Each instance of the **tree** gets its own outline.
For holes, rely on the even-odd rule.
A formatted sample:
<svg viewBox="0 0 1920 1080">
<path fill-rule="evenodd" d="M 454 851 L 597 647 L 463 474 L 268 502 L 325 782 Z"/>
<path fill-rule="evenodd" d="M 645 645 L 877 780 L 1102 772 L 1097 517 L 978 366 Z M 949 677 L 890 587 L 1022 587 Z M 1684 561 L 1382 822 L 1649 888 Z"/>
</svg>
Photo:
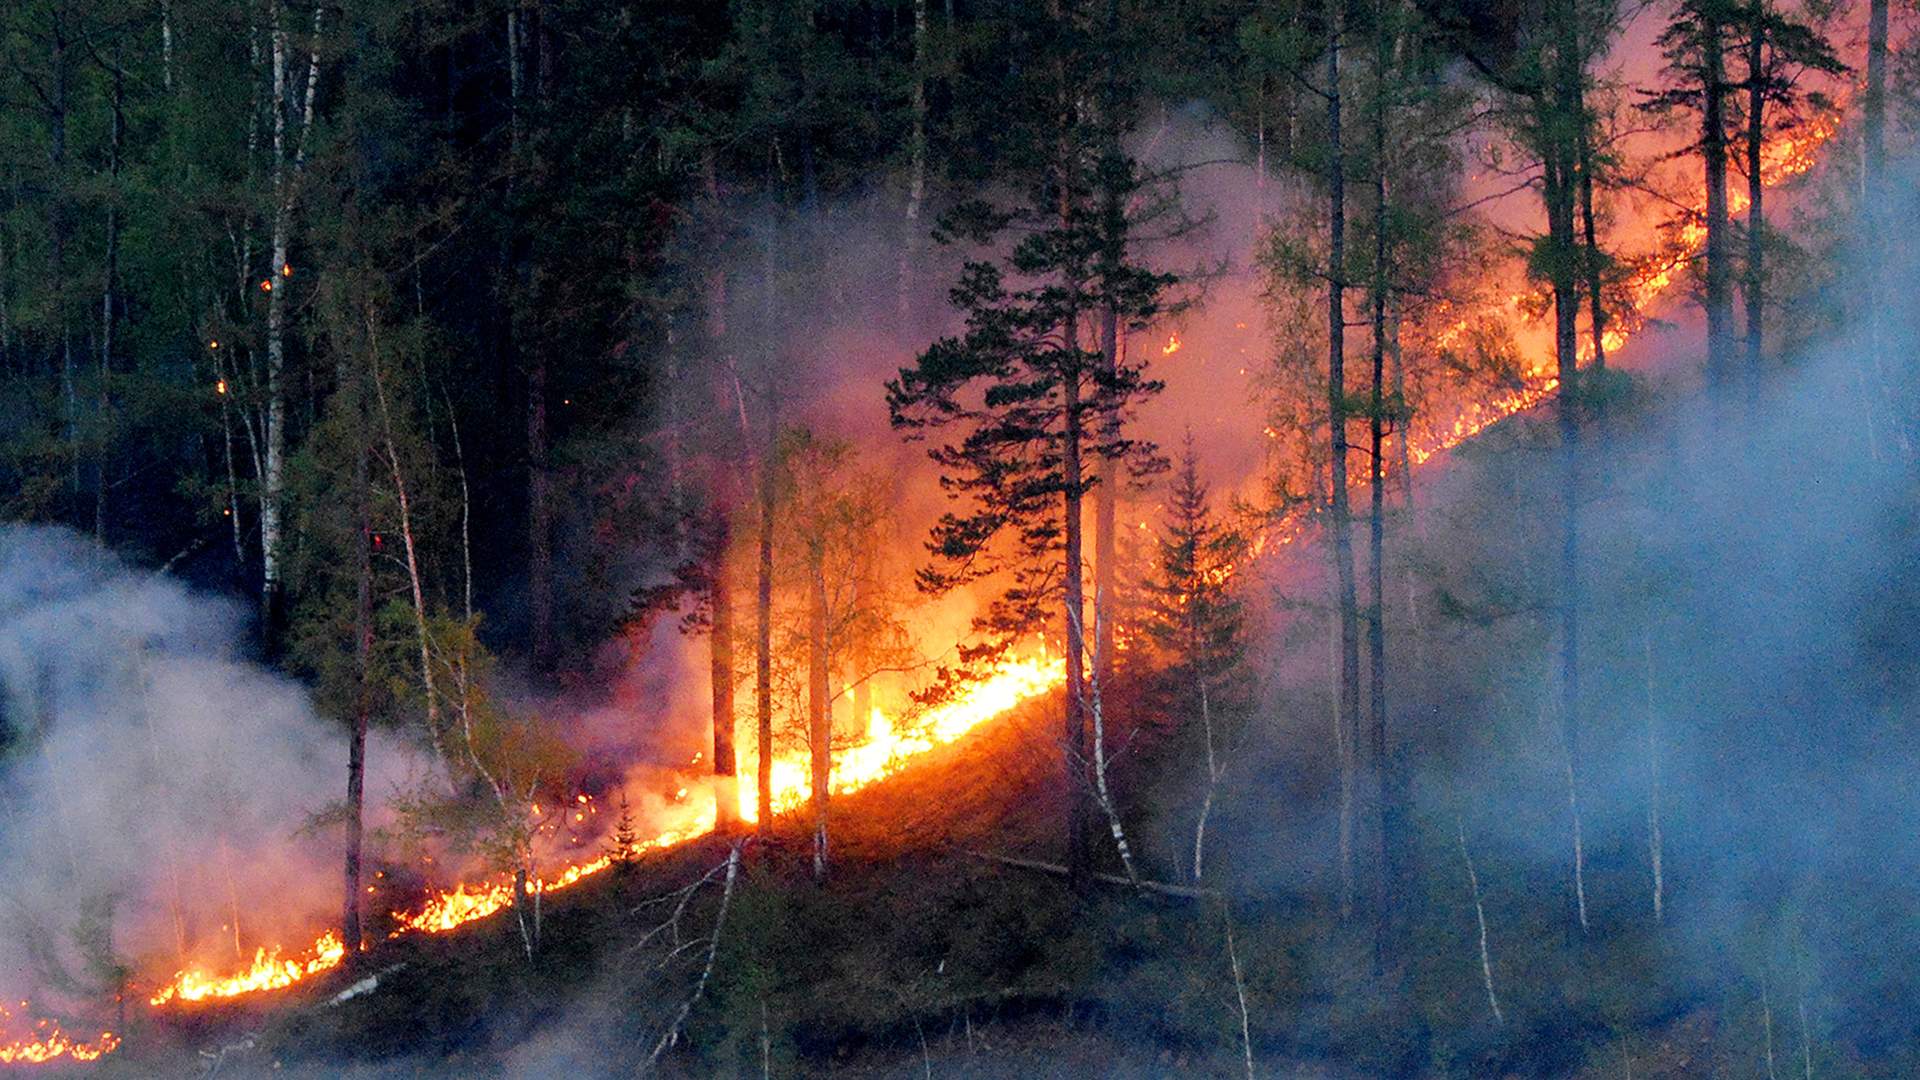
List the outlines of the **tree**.
<svg viewBox="0 0 1920 1080">
<path fill-rule="evenodd" d="M 917 438 L 931 430 L 958 429 L 961 438 L 930 449 L 946 490 L 965 507 L 942 516 L 929 541 L 936 562 L 919 573 L 926 591 L 943 592 L 1004 569 L 1010 580 L 975 623 L 988 639 L 969 658 L 1002 652 L 1020 636 L 1042 628 L 1051 610 L 1061 615 L 1068 659 L 1063 741 L 1067 793 L 1069 865 L 1084 873 L 1090 804 L 1085 667 L 1082 507 L 1102 461 L 1113 460 L 1141 476 L 1161 465 L 1149 444 L 1127 437 L 1122 422 L 1136 402 L 1160 389 L 1135 362 L 1116 362 L 1110 371 L 1090 334 L 1103 310 L 1131 329 L 1154 318 L 1172 278 L 1111 257 L 1110 219 L 1101 217 L 1102 195 L 1117 191 L 1122 204 L 1143 182 L 1132 159 L 1116 153 L 1087 109 L 1099 47 L 1095 19 L 1079 4 L 1057 3 L 1024 17 L 1045 58 L 1028 68 L 1020 104 L 1023 203 L 1006 209 L 971 203 L 947 219 L 951 233 L 984 245 L 1015 231 L 1017 237 L 997 261 L 970 260 L 951 296 L 966 316 L 966 333 L 937 341 L 886 387 L 893 425 Z"/>
<path fill-rule="evenodd" d="M 1206 831 L 1216 792 L 1230 759 L 1231 734 L 1217 716 L 1223 695 L 1230 701 L 1238 695 L 1237 681 L 1244 661 L 1242 602 L 1233 590 L 1233 572 L 1243 564 L 1250 550 L 1244 535 L 1222 524 L 1213 510 L 1207 485 L 1200 479 L 1198 460 L 1190 432 L 1172 480 L 1163 521 L 1156 543 L 1155 575 L 1145 584 L 1144 631 L 1167 658 L 1166 677 L 1197 718 L 1205 788 L 1194 831 L 1192 875 L 1196 883 L 1203 878 Z"/>
<path fill-rule="evenodd" d="M 1797 123 L 1802 103 L 1818 109 L 1826 105 L 1823 95 L 1801 93 L 1796 82 L 1807 71 L 1836 75 L 1846 70 L 1827 40 L 1812 23 L 1799 20 L 1767 0 L 1749 0 L 1742 29 L 1745 34 L 1745 113 L 1743 169 L 1746 175 L 1748 197 L 1745 264 L 1742 279 L 1746 346 L 1745 379 L 1750 399 L 1757 389 L 1762 360 L 1765 308 L 1765 255 L 1768 228 L 1764 207 L 1766 183 L 1763 154 L 1767 137 Z M 1775 114 L 1770 128 L 1768 117 L 1770 108 Z"/>
<path fill-rule="evenodd" d="M 877 476 L 859 467 L 853 444 L 821 436 L 804 427 L 783 431 L 776 446 L 778 503 L 772 511 L 779 533 L 791 540 L 779 575 L 786 583 L 794 642 L 788 655 L 804 654 L 805 737 L 810 763 L 814 877 L 824 880 L 829 868 L 829 812 L 833 763 L 834 705 L 849 684 L 863 684 L 880 668 L 898 665 L 907 647 L 890 589 L 886 589 L 886 538 L 891 528 L 890 493 Z M 768 775 L 769 759 L 763 756 L 760 773 Z M 771 794 L 763 789 L 760 798 L 766 806 Z"/>
<path fill-rule="evenodd" d="M 1705 256 L 1702 270 L 1703 300 L 1707 322 L 1707 382 L 1716 392 L 1725 388 L 1732 376 L 1732 315 L 1731 308 L 1732 256 L 1727 189 L 1728 105 L 1736 86 L 1726 77 L 1725 54 L 1740 19 L 1732 0 L 1688 0 L 1680 5 L 1658 40 L 1666 60 L 1670 87 L 1649 96 L 1643 107 L 1658 112 L 1685 110 L 1698 116 L 1699 135 L 1689 148 L 1699 152 L 1704 170 L 1704 204 Z"/>
</svg>

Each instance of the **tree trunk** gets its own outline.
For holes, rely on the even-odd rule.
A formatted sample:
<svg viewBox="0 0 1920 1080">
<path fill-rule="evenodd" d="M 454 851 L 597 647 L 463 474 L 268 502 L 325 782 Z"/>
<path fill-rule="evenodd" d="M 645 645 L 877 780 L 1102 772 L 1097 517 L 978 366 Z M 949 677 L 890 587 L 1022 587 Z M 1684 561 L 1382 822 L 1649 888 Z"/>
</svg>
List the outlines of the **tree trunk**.
<svg viewBox="0 0 1920 1080">
<path fill-rule="evenodd" d="M 393 422 L 376 344 L 369 324 L 368 355 L 381 420 L 384 444 L 396 497 L 418 647 L 425 708 L 425 723 L 432 745 L 447 771 L 450 788 L 459 795 L 461 773 L 446 749 L 440 723 L 439 696 L 434 670 L 423 583 L 413 527 L 410 496 L 399 457 Z"/>
<path fill-rule="evenodd" d="M 1488 927 L 1477 872 L 1467 845 L 1463 819 L 1457 822 L 1457 837 L 1459 847 L 1468 876 L 1472 901 L 1474 905 L 1478 931 L 1479 961 L 1485 990 L 1491 1011 L 1496 1023 L 1504 1023 L 1504 1016 L 1496 993 L 1490 954 Z"/>
<path fill-rule="evenodd" d="M 528 579 L 531 644 L 535 669 L 547 673 L 554 668 L 552 531 L 547 420 L 547 365 L 543 345 L 533 343 L 526 373 L 528 397 L 526 427 L 528 454 L 527 479 L 528 503 L 529 555 Z"/>
<path fill-rule="evenodd" d="M 1575 271 L 1574 210 L 1578 139 L 1564 134 L 1547 147 L 1545 191 L 1551 244 L 1558 393 L 1556 398 L 1562 472 L 1561 626 L 1560 719 L 1564 746 L 1574 857 L 1574 877 L 1577 923 L 1583 932 L 1588 925 L 1584 885 L 1584 856 L 1578 795 L 1580 767 L 1579 679 L 1579 613 L 1581 604 L 1579 572 L 1580 396 L 1577 345 L 1579 287 Z M 1574 132 L 1585 123 L 1581 57 L 1574 0 L 1558 0 L 1555 13 L 1559 22 L 1551 108 L 1564 132 Z"/>
<path fill-rule="evenodd" d="M 825 880 L 828 867 L 828 816 L 832 755 L 832 721 L 829 679 L 830 667 L 824 545 L 817 542 L 809 549 L 808 584 L 809 621 L 808 626 L 808 693 L 811 778 L 811 804 L 813 819 L 813 874 L 816 881 Z"/>
<path fill-rule="evenodd" d="M 734 707 L 735 699 L 731 571 L 728 556 L 730 529 L 726 513 L 722 511 L 717 544 L 712 554 L 709 599 L 711 612 L 710 661 L 713 750 L 717 828 L 726 829 L 738 824 L 740 816 L 734 734 Z"/>
<path fill-rule="evenodd" d="M 773 404 L 769 394 L 767 439 L 763 450 L 759 488 L 758 576 L 756 602 L 756 704 L 757 722 L 756 817 L 758 831 L 763 837 L 769 835 L 772 825 L 771 787 L 772 747 L 772 606 L 774 563 L 775 462 Z"/>
<path fill-rule="evenodd" d="M 1603 260 L 1597 237 L 1597 226 L 1594 199 L 1594 178 L 1595 164 L 1590 126 L 1583 122 L 1578 129 L 1578 169 L 1580 180 L 1580 210 L 1584 232 L 1583 265 L 1588 298 L 1592 366 L 1595 371 L 1604 370 L 1606 365 L 1606 348 L 1605 341 L 1606 317 L 1603 288 Z"/>
<path fill-rule="evenodd" d="M 1375 213 L 1371 301 L 1371 360 L 1369 410 L 1369 519 L 1367 639 L 1370 751 L 1378 864 L 1373 878 L 1374 934 L 1373 965 L 1376 978 L 1384 974 L 1389 946 L 1395 878 L 1393 813 L 1387 742 L 1384 576 L 1385 450 L 1385 386 L 1387 347 L 1387 299 L 1390 283 L 1388 232 L 1389 186 L 1387 172 L 1388 134 L 1387 72 L 1390 60 L 1390 35 L 1384 27 L 1376 27 L 1375 96 L 1372 109 Z M 1386 19 L 1385 4 L 1380 4 L 1381 21 Z"/>
<path fill-rule="evenodd" d="M 1086 645 L 1082 631 L 1085 607 L 1083 578 L 1082 410 L 1080 378 L 1076 372 L 1065 379 L 1065 428 L 1063 452 L 1064 492 L 1064 584 L 1066 615 L 1066 695 L 1064 753 L 1069 804 L 1068 863 L 1077 885 L 1089 867 L 1088 831 L 1091 814 L 1091 793 L 1086 777 L 1089 755 L 1086 715 Z M 1071 347 L 1078 347 L 1078 320 L 1070 314 L 1065 325 L 1065 339 Z"/>
<path fill-rule="evenodd" d="M 1655 690 L 1653 637 L 1652 628 L 1643 630 L 1646 726 L 1649 780 L 1647 817 L 1651 883 L 1651 902 L 1656 924 L 1664 920 L 1664 857 L 1661 812 L 1661 787 L 1659 726 L 1654 697 Z"/>
<path fill-rule="evenodd" d="M 356 525 L 355 568 L 356 587 L 354 641 L 357 680 L 354 713 L 351 724 L 348 753 L 347 809 L 342 934 L 342 940 L 349 951 L 357 951 L 363 942 L 361 880 L 366 742 L 371 714 L 373 625 L 372 618 L 371 505 L 369 478 L 369 449 L 364 445 L 356 452 L 355 473 Z"/>
<path fill-rule="evenodd" d="M 1763 201 L 1765 187 L 1761 171 L 1764 134 L 1765 84 L 1765 7 L 1761 0 L 1752 0 L 1747 59 L 1748 109 L 1745 152 L 1749 202 L 1747 228 L 1747 249 L 1743 291 L 1746 347 L 1745 380 L 1749 406 L 1757 401 L 1762 361 L 1764 302 L 1764 246 L 1766 226 Z"/>
<path fill-rule="evenodd" d="M 1343 791 L 1352 787 L 1357 756 L 1354 747 L 1359 727 L 1359 631 L 1347 467 L 1347 410 L 1344 358 L 1345 299 L 1345 165 L 1341 131 L 1342 107 L 1340 53 L 1344 31 L 1344 18 L 1337 12 L 1331 26 L 1326 55 L 1329 225 L 1328 300 L 1328 415 L 1330 446 L 1330 512 L 1333 533 L 1339 637 L 1338 719 L 1346 752 L 1341 763 Z M 1351 831 L 1351 799 L 1343 795 L 1343 830 Z M 1349 886 L 1342 903 L 1342 912 L 1351 912 L 1352 900 Z M 1342 883 L 1351 882 L 1353 872 L 1351 865 L 1342 866 Z M 1352 859 L 1351 848 L 1342 853 L 1344 861 Z"/>
<path fill-rule="evenodd" d="M 1707 379 L 1716 392 L 1725 390 L 1731 373 L 1731 275 L 1726 175 L 1727 163 L 1724 114 L 1727 88 L 1725 84 L 1723 28 L 1711 14 L 1703 16 L 1703 63 L 1702 147 L 1706 192 L 1706 234 L 1705 299 L 1708 335 Z"/>
<path fill-rule="evenodd" d="M 910 90 L 911 128 L 908 143 L 908 196 L 905 209 L 904 229 L 906 233 L 901 251 L 898 275 L 898 300 L 901 317 L 911 328 L 913 320 L 917 274 L 924 247 L 924 230 L 920 222 L 926 191 L 928 143 L 928 117 L 927 74 L 930 61 L 928 49 L 928 0 L 913 0 L 913 72 Z"/>
<path fill-rule="evenodd" d="M 272 262 L 263 286 L 267 291 L 267 343 L 265 459 L 260 480 L 260 520 L 262 555 L 261 613 L 263 642 L 270 656 L 278 652 L 283 613 L 283 520 L 288 409 L 285 373 L 286 289 L 276 278 L 289 257 L 291 214 L 286 122 L 288 43 L 279 0 L 269 0 L 272 93 L 270 99 L 272 141 L 271 186 L 273 205 L 271 228 Z"/>
<path fill-rule="evenodd" d="M 105 230 L 105 252 L 101 312 L 101 335 L 98 360 L 97 417 L 95 468 L 94 534 L 97 542 L 106 544 L 106 530 L 109 459 L 108 416 L 111 409 L 110 387 L 115 324 L 115 287 L 118 270 L 119 246 L 119 183 L 123 112 L 124 73 L 115 66 L 112 70 L 112 92 L 109 121 L 109 186 Z"/>
<path fill-rule="evenodd" d="M 1886 71 L 1888 60 L 1888 0 L 1870 0 L 1867 48 L 1866 85 L 1863 103 L 1862 128 L 1865 185 L 1870 214 L 1877 212 L 1878 201 L 1884 197 L 1885 164 Z"/>
<path fill-rule="evenodd" d="M 732 457 L 723 446 L 717 453 L 713 514 L 715 521 L 714 547 L 705 555 L 710 561 L 709 602 L 711 614 L 710 663 L 716 814 L 716 827 L 726 830 L 740 821 L 735 743 L 732 583 L 728 555 L 731 544 L 734 478 Z M 716 265 L 706 273 L 705 294 L 706 334 L 710 359 L 717 369 L 729 366 L 726 355 L 728 291 L 726 271 Z M 721 195 L 716 161 L 710 151 L 703 160 L 704 187 L 711 209 L 718 214 Z"/>
</svg>

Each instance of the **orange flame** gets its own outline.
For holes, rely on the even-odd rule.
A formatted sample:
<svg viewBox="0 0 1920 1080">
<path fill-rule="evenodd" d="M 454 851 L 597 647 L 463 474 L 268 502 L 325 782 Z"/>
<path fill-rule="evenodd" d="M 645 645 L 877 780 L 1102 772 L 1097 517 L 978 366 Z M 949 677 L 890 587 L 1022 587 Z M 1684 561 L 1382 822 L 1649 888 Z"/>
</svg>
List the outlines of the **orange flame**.
<svg viewBox="0 0 1920 1080">
<path fill-rule="evenodd" d="M 903 769 L 913 757 L 955 740 L 1015 706 L 1065 683 L 1065 660 L 1042 652 L 1031 658 L 1002 660 L 988 675 L 927 712 L 912 727 L 899 727 L 879 709 L 874 709 L 866 737 L 836 755 L 830 790 L 838 794 L 856 791 Z M 231 975 L 215 976 L 192 970 L 179 972 L 149 999 L 152 1005 L 226 998 L 281 989 L 340 965 L 347 949 L 335 932 L 327 931 L 299 957 L 283 959 L 279 950 L 258 949 L 251 967 Z M 399 924 L 394 937 L 410 932 L 441 933 L 486 917 L 514 904 L 516 887 L 510 879 L 461 884 L 430 897 L 417 911 L 392 913 Z M 773 805 L 777 811 L 802 805 L 810 794 L 810 766 L 803 752 L 777 757 L 773 764 Z M 688 820 L 635 843 L 630 854 L 639 855 L 680 844 L 712 832 L 716 821 L 712 802 L 689 806 Z M 529 888 L 543 894 L 561 891 L 612 866 L 613 856 L 606 853 L 530 882 Z M 757 801 L 751 755 L 740 768 L 748 777 L 739 788 L 741 815 L 749 821 L 754 817 Z"/>
<path fill-rule="evenodd" d="M 1178 333 L 1176 332 L 1171 334 L 1166 344 L 1161 350 L 1163 355 L 1171 355 L 1179 351 L 1182 346 L 1182 342 Z"/>
<path fill-rule="evenodd" d="M 33 1064 L 49 1062 L 64 1057 L 79 1061 L 93 1061 L 113 1052 L 120 1045 L 121 1039 L 110 1031 L 103 1031 L 92 1042 L 79 1042 L 61 1030 L 57 1023 L 48 1019 L 39 1019 L 32 1023 L 32 1034 L 0 1043 L 0 1064 Z M 0 1006 L 0 1020 L 12 1021 L 15 1014 L 4 1006 Z M 22 1000 L 19 1007 L 24 1010 L 29 1004 Z"/>
<path fill-rule="evenodd" d="M 344 959 L 346 950 L 341 938 L 330 930 L 321 935 L 301 958 L 282 959 L 279 949 L 258 948 L 251 966 L 240 972 L 224 977 L 211 976 L 192 969 L 177 972 L 172 980 L 149 998 L 150 1005 L 159 1006 L 174 1000 L 191 1002 L 234 997 L 265 990 L 282 989 L 310 976 L 338 966 Z"/>
</svg>

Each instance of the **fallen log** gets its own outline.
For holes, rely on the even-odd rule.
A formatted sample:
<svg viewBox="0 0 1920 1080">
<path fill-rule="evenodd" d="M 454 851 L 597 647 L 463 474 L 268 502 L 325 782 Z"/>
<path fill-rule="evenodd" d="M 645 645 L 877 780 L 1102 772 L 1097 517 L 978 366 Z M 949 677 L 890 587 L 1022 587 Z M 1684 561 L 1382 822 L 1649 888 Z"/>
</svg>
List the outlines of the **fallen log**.
<svg viewBox="0 0 1920 1080">
<path fill-rule="evenodd" d="M 1198 900 L 1220 899 L 1218 890 L 1142 879 L 1131 881 L 1123 876 L 1090 870 L 1086 876 L 1101 883 L 1183 899 Z M 1064 865 L 962 848 L 964 854 L 981 860 L 1062 877 L 1071 877 L 1071 870 Z"/>
</svg>

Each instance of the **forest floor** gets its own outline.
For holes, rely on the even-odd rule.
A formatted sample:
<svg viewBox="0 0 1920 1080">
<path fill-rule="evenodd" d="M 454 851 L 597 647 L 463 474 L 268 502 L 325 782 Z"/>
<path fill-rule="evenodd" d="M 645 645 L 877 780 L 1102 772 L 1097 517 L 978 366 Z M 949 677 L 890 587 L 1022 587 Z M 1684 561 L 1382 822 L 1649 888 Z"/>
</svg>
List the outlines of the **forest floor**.
<svg viewBox="0 0 1920 1080">
<path fill-rule="evenodd" d="M 747 842 L 712 981 L 687 1019 L 685 1044 L 661 1059 L 666 1075 L 826 1075 L 850 1077 L 1245 1076 L 1237 994 L 1216 903 L 1096 886 L 1077 894 L 1057 876 L 980 857 L 999 854 L 1058 861 L 1057 703 L 1037 702 L 935 752 L 894 778 L 833 802 L 834 873 L 824 885 L 810 880 L 810 833 L 790 817 L 766 839 Z M 242 1005 L 165 1014 L 132 1028 L 121 1052 L 85 1072 L 92 1076 L 573 1077 L 635 1075 L 696 981 L 720 890 L 711 884 L 689 906 L 681 936 L 697 946 L 664 967 L 636 943 L 664 917 L 651 903 L 724 862 L 729 841 L 711 836 L 590 881 L 547 903 L 541 952 L 530 964 L 508 913 L 446 935 L 389 940 L 316 985 Z M 1353 946 L 1322 912 L 1282 905 L 1246 912 L 1240 938 L 1256 1075 L 1338 1080 L 1387 1075 L 1568 1076 L 1584 1080 L 1734 1075 L 1711 1066 L 1716 1024 L 1706 1008 L 1677 1011 L 1610 1047 L 1587 1032 L 1541 1034 L 1571 1044 L 1544 1054 L 1517 1038 L 1440 1053 L 1410 1051 L 1396 1013 L 1337 990 L 1365 965 L 1336 959 Z M 336 994 L 372 974 L 379 985 L 343 1002 Z M 1477 1008 L 1478 985 L 1465 982 L 1454 1005 Z"/>
</svg>

